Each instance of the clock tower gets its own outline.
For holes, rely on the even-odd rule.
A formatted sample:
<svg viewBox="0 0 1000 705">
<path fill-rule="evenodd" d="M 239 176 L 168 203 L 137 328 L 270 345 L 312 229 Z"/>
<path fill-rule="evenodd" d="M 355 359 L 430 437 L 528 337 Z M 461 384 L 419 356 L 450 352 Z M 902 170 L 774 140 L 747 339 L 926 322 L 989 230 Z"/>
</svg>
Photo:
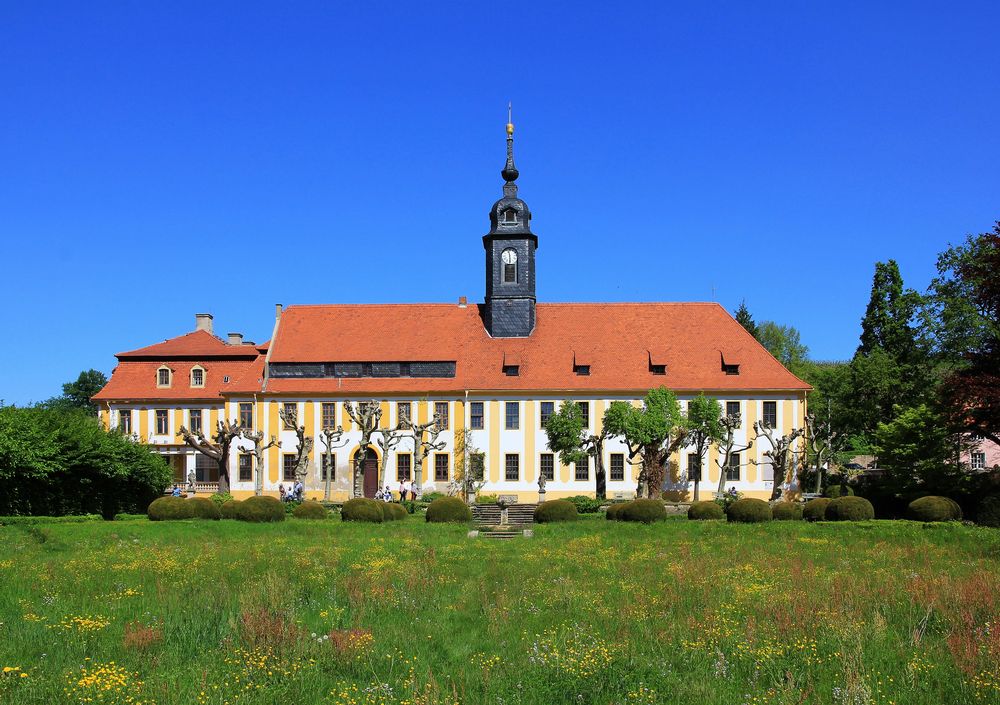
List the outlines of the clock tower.
<svg viewBox="0 0 1000 705">
<path fill-rule="evenodd" d="M 501 173 L 504 180 L 503 197 L 494 204 L 490 212 L 491 231 L 483 237 L 486 254 L 486 292 L 484 312 L 484 323 L 487 331 L 493 338 L 528 337 L 535 328 L 535 252 L 537 248 L 537 237 L 530 230 L 531 213 L 524 201 L 517 197 L 517 186 L 515 182 L 519 174 L 513 160 L 513 124 L 509 119 L 507 125 L 507 161 Z"/>
</svg>

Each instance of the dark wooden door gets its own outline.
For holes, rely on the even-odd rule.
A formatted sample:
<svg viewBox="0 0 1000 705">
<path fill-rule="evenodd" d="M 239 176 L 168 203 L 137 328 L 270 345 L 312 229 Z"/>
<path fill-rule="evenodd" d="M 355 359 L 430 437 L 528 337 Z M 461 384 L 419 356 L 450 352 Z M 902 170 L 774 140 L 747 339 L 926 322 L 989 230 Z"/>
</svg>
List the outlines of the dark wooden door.
<svg viewBox="0 0 1000 705">
<path fill-rule="evenodd" d="M 374 498 L 379 489 L 378 474 L 378 462 L 377 457 L 374 451 L 369 450 L 365 458 L 363 466 L 363 492 L 365 497 L 370 498 Z"/>
</svg>

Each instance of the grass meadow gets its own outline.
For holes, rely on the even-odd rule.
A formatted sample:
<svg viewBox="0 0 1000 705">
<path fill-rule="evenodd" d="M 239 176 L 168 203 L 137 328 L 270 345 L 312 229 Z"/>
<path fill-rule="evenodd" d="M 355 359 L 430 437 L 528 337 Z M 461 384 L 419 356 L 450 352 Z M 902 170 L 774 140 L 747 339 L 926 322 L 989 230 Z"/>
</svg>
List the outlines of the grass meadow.
<svg viewBox="0 0 1000 705">
<path fill-rule="evenodd" d="M 154 523 L 143 521 L 0 527 L 0 703 L 231 703 L 428 704 L 687 703 L 732 705 L 776 703 L 902 704 L 1000 703 L 1000 531 L 960 525 L 925 525 L 907 522 L 731 524 L 674 520 L 651 526 L 622 524 L 591 517 L 571 524 L 537 526 L 534 538 L 501 542 L 466 538 L 466 526 L 429 525 L 413 517 L 401 523 L 366 525 L 293 520 L 273 525 L 196 521 Z"/>
</svg>

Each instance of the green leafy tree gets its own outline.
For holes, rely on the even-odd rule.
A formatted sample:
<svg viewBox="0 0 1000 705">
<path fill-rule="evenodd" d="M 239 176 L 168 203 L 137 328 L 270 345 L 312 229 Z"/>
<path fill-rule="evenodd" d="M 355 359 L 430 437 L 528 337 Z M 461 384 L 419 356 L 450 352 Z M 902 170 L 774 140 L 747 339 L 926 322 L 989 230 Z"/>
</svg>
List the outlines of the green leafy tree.
<svg viewBox="0 0 1000 705">
<path fill-rule="evenodd" d="M 757 327 L 757 338 L 766 349 L 788 369 L 794 373 L 800 369 L 807 357 L 808 349 L 801 341 L 800 331 L 793 327 L 780 325 L 772 321 L 763 321 Z"/>
<path fill-rule="evenodd" d="M 699 487 L 702 476 L 702 469 L 706 466 L 705 455 L 711 444 L 721 441 L 724 434 L 722 419 L 723 409 L 718 400 L 699 394 L 689 402 L 685 422 L 688 443 L 695 449 L 694 453 L 698 459 L 698 473 L 688 480 L 693 480 L 693 495 L 694 501 L 699 501 Z"/>
<path fill-rule="evenodd" d="M 65 409 L 80 409 L 96 415 L 97 405 L 90 399 L 107 384 L 107 378 L 101 371 L 90 369 L 80 373 L 76 380 L 62 385 L 63 395 L 48 400 L 44 405 L 52 408 Z"/>
<path fill-rule="evenodd" d="M 921 301 L 920 295 L 912 290 L 904 289 L 903 282 L 897 263 L 893 260 L 876 263 L 870 299 L 862 323 L 862 331 L 857 354 L 866 355 L 877 349 L 882 349 L 898 360 L 907 360 L 916 350 L 916 332 L 912 325 Z"/>
<path fill-rule="evenodd" d="M 735 314 L 736 321 L 739 322 L 744 329 L 757 339 L 758 336 L 758 327 L 753 318 L 746 305 L 745 300 L 743 300 L 740 305 Z"/>
<path fill-rule="evenodd" d="M 559 455 L 560 462 L 564 465 L 580 462 L 592 456 L 595 460 L 596 495 L 599 500 L 606 498 L 606 478 L 603 460 L 605 441 L 608 433 L 605 426 L 600 434 L 591 434 L 586 426 L 583 412 L 575 401 L 563 401 L 557 413 L 551 415 L 544 426 L 548 437 L 548 448 Z"/>
<path fill-rule="evenodd" d="M 875 447 L 879 457 L 880 465 L 887 473 L 889 481 L 901 494 L 919 489 L 933 493 L 952 493 L 959 478 L 959 468 L 954 460 L 957 454 L 957 440 L 940 413 L 925 404 L 914 407 L 897 407 L 895 418 L 886 423 L 880 423 L 875 434 Z"/>
<path fill-rule="evenodd" d="M 604 426 L 609 436 L 622 438 L 628 447 L 631 459 L 639 458 L 642 463 L 637 485 L 637 496 L 647 495 L 656 499 L 661 495 L 668 457 L 683 444 L 686 437 L 686 431 L 679 404 L 674 394 L 661 385 L 647 393 L 640 408 L 627 402 L 619 401 L 612 402 L 605 414 Z"/>
</svg>

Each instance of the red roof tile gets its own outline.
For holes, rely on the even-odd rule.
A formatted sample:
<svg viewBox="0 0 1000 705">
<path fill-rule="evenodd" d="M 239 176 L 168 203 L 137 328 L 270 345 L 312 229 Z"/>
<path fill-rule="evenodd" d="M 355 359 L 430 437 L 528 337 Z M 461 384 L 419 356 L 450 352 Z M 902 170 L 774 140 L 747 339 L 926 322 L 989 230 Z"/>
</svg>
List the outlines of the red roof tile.
<svg viewBox="0 0 1000 705">
<path fill-rule="evenodd" d="M 115 354 L 118 359 L 132 359 L 136 358 L 162 360 L 183 358 L 187 359 L 217 357 L 256 358 L 259 353 L 257 347 L 251 344 L 237 346 L 228 344 L 207 331 L 199 330 L 135 350 Z"/>
<path fill-rule="evenodd" d="M 152 400 L 189 400 L 216 399 L 235 390 L 237 380 L 241 379 L 256 365 L 253 361 L 207 359 L 199 361 L 134 361 L 126 359 L 119 363 L 105 387 L 92 398 L 97 401 Z M 168 388 L 157 387 L 157 370 L 164 364 L 172 370 L 172 385 Z M 190 370 L 197 365 L 205 369 L 205 386 L 193 389 L 190 384 Z"/>
</svg>

